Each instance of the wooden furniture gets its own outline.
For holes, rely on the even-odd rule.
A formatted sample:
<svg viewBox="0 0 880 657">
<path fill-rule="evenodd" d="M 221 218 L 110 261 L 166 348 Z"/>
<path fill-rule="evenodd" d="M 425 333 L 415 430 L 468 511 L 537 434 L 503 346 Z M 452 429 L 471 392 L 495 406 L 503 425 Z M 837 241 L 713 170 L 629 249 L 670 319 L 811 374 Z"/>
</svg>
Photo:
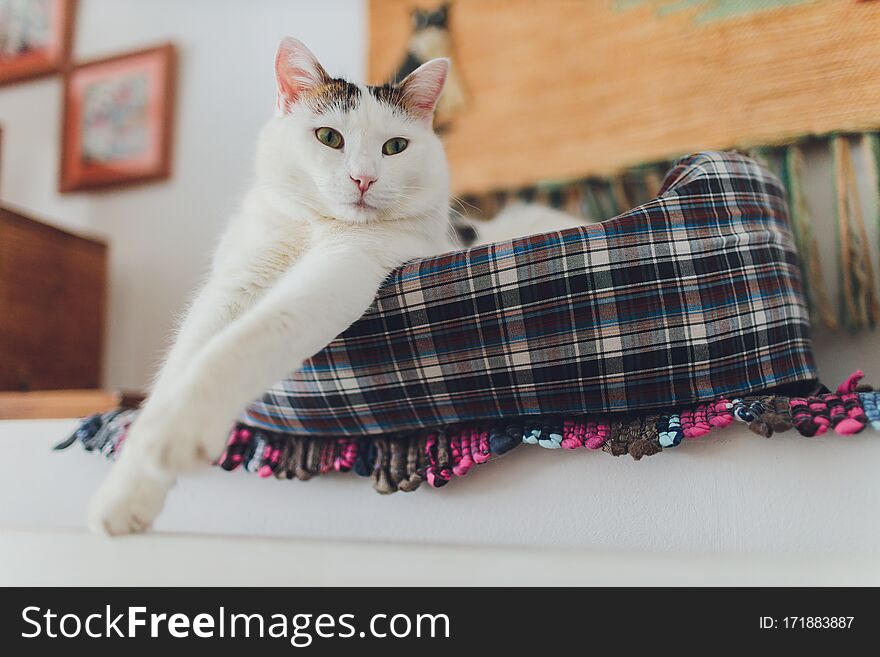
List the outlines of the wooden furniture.
<svg viewBox="0 0 880 657">
<path fill-rule="evenodd" d="M 138 408 L 145 398 L 143 394 L 131 391 L 81 390 L 53 390 L 49 391 L 17 392 L 0 392 L 0 420 L 45 419 L 77 418 L 117 408 Z"/>
<path fill-rule="evenodd" d="M 0 390 L 98 389 L 101 379 L 107 273 L 107 248 L 105 243 L 73 234 L 37 221 L 7 207 L 0 205 Z"/>
<path fill-rule="evenodd" d="M 112 409 L 121 403 L 120 394 L 101 390 L 66 390 L 60 391 L 11 392 L 0 392 L 0 420 L 21 419 L 39 419 L 76 418 Z"/>
</svg>

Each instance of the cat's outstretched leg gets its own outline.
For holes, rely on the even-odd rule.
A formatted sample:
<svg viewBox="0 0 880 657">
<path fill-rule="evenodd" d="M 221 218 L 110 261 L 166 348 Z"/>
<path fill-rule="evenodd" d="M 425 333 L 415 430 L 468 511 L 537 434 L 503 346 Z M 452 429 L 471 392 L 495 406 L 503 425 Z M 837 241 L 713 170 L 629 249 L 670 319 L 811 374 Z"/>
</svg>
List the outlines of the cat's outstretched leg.
<svg viewBox="0 0 880 657">
<path fill-rule="evenodd" d="M 229 431 L 242 410 L 270 385 L 283 378 L 330 342 L 363 314 L 373 300 L 381 283 L 392 267 L 386 265 L 354 238 L 344 238 L 314 246 L 300 258 L 254 306 L 214 337 L 196 357 L 183 379 L 175 397 L 177 408 L 168 408 L 163 416 L 166 424 L 150 441 L 147 456 L 157 468 L 174 473 L 182 471 L 220 455 L 225 446 Z"/>
<path fill-rule="evenodd" d="M 280 379 L 319 350 L 363 314 L 391 266 L 384 265 L 381 258 L 369 253 L 355 240 L 351 244 L 329 243 L 313 247 L 249 309 L 217 334 L 196 354 L 170 395 L 164 394 L 144 409 L 142 417 L 133 425 L 120 458 L 118 476 L 113 471 L 97 494 L 90 513 L 90 527 L 110 533 L 138 532 L 152 523 L 171 484 L 178 473 L 217 458 L 224 448 L 229 431 L 241 410 L 270 384 Z"/>
<path fill-rule="evenodd" d="M 119 458 L 109 474 L 93 496 L 87 514 L 87 524 L 92 531 L 113 535 L 141 532 L 148 528 L 163 506 L 167 494 L 176 481 L 174 473 L 154 467 L 146 454 L 151 435 L 161 432 L 192 432 L 191 428 L 167 426 L 162 417 L 172 412 L 176 385 L 197 353 L 215 334 L 226 326 L 253 301 L 251 297 L 210 280 L 191 307 L 140 416 L 130 429 Z M 240 282 L 246 280 L 246 274 L 238 273 L 236 280 Z M 237 289 L 248 289 L 245 284 Z M 227 271 L 226 280 L 231 278 Z"/>
</svg>

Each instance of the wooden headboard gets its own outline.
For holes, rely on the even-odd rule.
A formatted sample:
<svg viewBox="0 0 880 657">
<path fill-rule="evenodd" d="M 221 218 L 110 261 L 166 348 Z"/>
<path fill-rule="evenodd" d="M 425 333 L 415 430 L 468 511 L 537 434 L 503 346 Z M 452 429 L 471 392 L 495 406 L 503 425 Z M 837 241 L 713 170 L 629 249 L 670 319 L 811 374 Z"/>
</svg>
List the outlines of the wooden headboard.
<svg viewBox="0 0 880 657">
<path fill-rule="evenodd" d="M 736 13 L 744 4 L 702 0 L 480 0 L 457 0 L 450 9 L 453 58 L 470 98 L 467 108 L 457 115 L 445 139 L 457 195 L 523 186 L 539 181 L 611 174 L 633 165 L 669 158 L 694 150 L 780 143 L 808 134 L 880 128 L 880 2 L 773 0 L 755 4 L 764 9 Z M 440 0 L 370 0 L 370 72 L 373 83 L 387 80 L 404 57 L 413 6 L 436 6 Z"/>
</svg>

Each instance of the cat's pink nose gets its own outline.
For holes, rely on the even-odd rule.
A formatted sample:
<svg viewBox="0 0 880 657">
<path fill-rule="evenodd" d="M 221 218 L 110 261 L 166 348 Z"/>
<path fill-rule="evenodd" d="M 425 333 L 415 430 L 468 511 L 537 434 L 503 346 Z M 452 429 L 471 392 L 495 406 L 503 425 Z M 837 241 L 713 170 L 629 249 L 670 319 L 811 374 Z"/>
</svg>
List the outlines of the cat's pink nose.
<svg viewBox="0 0 880 657">
<path fill-rule="evenodd" d="M 350 177 L 357 186 L 361 194 L 361 195 L 365 194 L 371 185 L 376 181 L 376 177 L 363 174 L 351 176 Z"/>
</svg>

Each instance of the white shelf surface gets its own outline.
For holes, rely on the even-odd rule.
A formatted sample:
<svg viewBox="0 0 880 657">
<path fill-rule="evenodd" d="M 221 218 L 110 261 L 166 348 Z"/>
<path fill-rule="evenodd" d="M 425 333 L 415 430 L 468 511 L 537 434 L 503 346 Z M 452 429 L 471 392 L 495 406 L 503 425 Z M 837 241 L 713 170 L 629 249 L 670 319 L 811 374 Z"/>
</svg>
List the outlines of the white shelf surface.
<svg viewBox="0 0 880 657">
<path fill-rule="evenodd" d="M 380 583 L 579 583 L 880 584 L 880 525 L 878 521 L 880 438 L 874 431 L 847 438 L 832 436 L 812 439 L 786 434 L 765 440 L 738 426 L 639 462 L 586 451 L 569 452 L 524 446 L 437 491 L 424 487 L 413 494 L 377 495 L 367 480 L 351 475 L 321 476 L 307 483 L 267 480 L 251 475 L 209 469 L 183 478 L 151 535 L 114 541 L 86 534 L 82 515 L 89 496 L 111 464 L 76 447 L 62 454 L 49 451 L 76 423 L 72 420 L 0 422 L 0 449 L 7 463 L 0 487 L 0 583 L 219 583 L 217 572 L 240 572 L 240 583 L 278 584 Z M 309 566 L 265 573 L 247 566 L 258 555 Z M 142 557 L 145 568 L 131 569 Z"/>
</svg>

